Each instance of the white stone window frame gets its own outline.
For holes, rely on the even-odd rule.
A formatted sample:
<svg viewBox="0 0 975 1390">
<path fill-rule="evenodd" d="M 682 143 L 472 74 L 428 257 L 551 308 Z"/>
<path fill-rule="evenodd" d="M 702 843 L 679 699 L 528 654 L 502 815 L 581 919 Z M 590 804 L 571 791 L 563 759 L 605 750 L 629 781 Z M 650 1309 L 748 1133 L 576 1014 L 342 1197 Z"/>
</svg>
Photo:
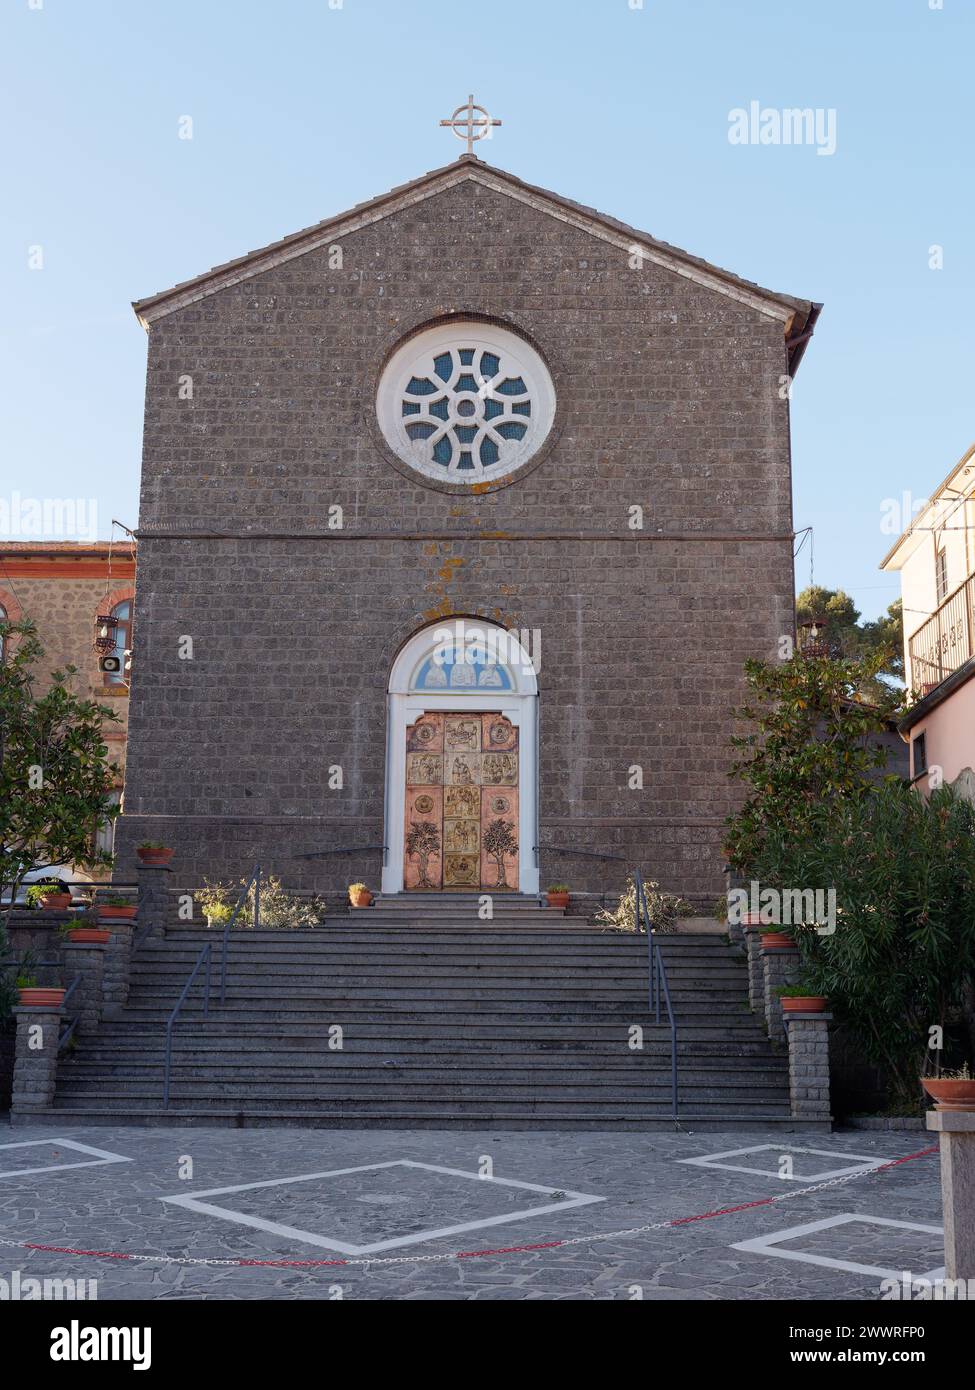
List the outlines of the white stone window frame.
<svg viewBox="0 0 975 1390">
<path fill-rule="evenodd" d="M 382 873 L 382 892 L 385 897 L 404 892 L 404 856 L 406 731 L 424 712 L 498 712 L 519 729 L 519 893 L 536 896 L 539 891 L 539 870 L 535 848 L 538 843 L 538 689 L 536 672 L 530 655 L 513 634 L 486 619 L 460 620 L 471 628 L 505 638 L 509 658 L 506 665 L 516 687 L 508 692 L 474 688 L 440 693 L 413 690 L 413 677 L 425 659 L 442 646 L 443 635 L 458 619 L 434 623 L 413 634 L 397 654 L 392 666 L 388 688 L 385 808 L 385 843 L 387 848 Z"/>
<path fill-rule="evenodd" d="M 430 481 L 460 486 L 499 481 L 512 476 L 540 451 L 550 434 L 555 417 L 556 393 L 551 374 L 537 350 L 528 341 L 506 328 L 474 320 L 440 323 L 407 339 L 394 352 L 381 375 L 376 400 L 377 422 L 387 445 L 401 461 Z M 477 426 L 479 433 L 469 446 L 454 444 L 454 456 L 449 466 L 435 462 L 431 456 L 436 443 L 457 426 Z M 408 396 L 405 388 L 413 377 L 433 379 L 439 390 L 427 397 Z M 446 383 L 434 373 L 434 358 L 449 350 L 454 356 L 454 371 Z M 481 378 L 478 368 L 482 351 L 498 355 L 501 368 L 493 378 Z M 480 459 L 481 440 L 484 434 L 498 445 L 498 462 L 484 466 Z M 523 395 L 513 396 L 496 389 L 508 379 L 521 377 L 528 388 Z M 500 437 L 496 428 L 506 423 L 527 425 L 521 440 Z M 425 401 L 435 402 L 447 397 L 448 413 L 446 421 L 423 410 Z M 406 426 L 426 423 L 434 426 L 434 433 L 422 440 L 411 439 Z M 505 409 L 490 422 L 484 418 L 484 401 L 498 401 Z M 469 374 L 479 383 L 477 391 L 455 390 L 458 377 Z M 470 367 L 459 363 L 459 349 L 474 348 L 474 360 Z M 461 449 L 470 449 L 473 468 L 459 468 Z M 512 412 L 511 405 L 531 401 L 531 415 Z M 420 405 L 420 413 L 403 415 L 404 400 Z"/>
</svg>

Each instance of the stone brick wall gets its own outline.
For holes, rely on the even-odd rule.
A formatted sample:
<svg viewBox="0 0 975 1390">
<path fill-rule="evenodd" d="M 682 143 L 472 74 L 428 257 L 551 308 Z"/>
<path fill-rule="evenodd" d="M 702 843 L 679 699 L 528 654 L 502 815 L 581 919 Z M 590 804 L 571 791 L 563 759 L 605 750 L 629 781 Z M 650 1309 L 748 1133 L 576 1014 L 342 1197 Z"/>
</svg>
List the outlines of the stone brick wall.
<svg viewBox="0 0 975 1390">
<path fill-rule="evenodd" d="M 177 845 L 181 877 L 238 876 L 258 857 L 297 885 L 328 889 L 360 872 L 375 884 L 378 859 L 286 862 L 287 851 L 382 839 L 387 677 L 395 652 L 416 628 L 446 614 L 470 614 L 540 631 L 540 839 L 624 854 L 669 887 L 712 897 L 723 889 L 718 853 L 722 819 L 733 802 L 726 780 L 729 709 L 741 696 L 743 659 L 771 653 L 793 618 L 788 404 L 777 393 L 786 365 L 781 321 L 657 265 L 631 270 L 625 256 L 581 230 L 470 181 L 344 237 L 342 270 L 329 269 L 328 250 L 314 251 L 158 319 L 150 334 L 127 806 L 117 834 L 127 874 L 132 846 L 147 835 Z M 537 467 L 495 492 L 456 496 L 407 477 L 388 458 L 372 419 L 376 381 L 384 359 L 406 333 L 448 314 L 489 316 L 530 337 L 547 361 L 558 388 L 557 441 Z M 542 856 L 542 881 L 570 876 L 576 889 L 603 887 L 603 870 L 591 863 Z M 333 504 L 344 507 L 345 529 L 317 537 Z M 328 790 L 327 768 L 345 767 L 345 790 Z M 643 765 L 644 790 L 628 790 L 628 767 Z M 644 507 L 644 531 L 628 530 L 629 507 Z M 194 659 L 179 660 L 179 638 L 193 636 Z M 193 377 L 193 400 L 178 399 L 179 377 Z"/>
<path fill-rule="evenodd" d="M 78 668 L 73 687 L 80 696 L 97 699 L 115 711 L 120 721 L 107 729 L 110 758 L 124 768 L 126 734 L 128 719 L 128 698 L 118 687 L 106 689 L 93 646 L 95 620 L 108 591 L 109 579 L 107 566 L 103 577 L 87 575 L 76 578 L 69 573 L 49 573 L 50 567 L 43 559 L 36 562 L 38 578 L 24 574 L 25 566 L 16 548 L 7 549 L 0 540 L 0 556 L 10 568 L 17 564 L 16 578 L 12 581 L 19 609 L 36 623 L 45 654 L 37 690 L 42 693 L 48 683 L 46 677 L 51 670 L 70 664 Z M 131 589 L 131 581 L 112 581 L 113 590 L 124 586 Z M 6 606 L 3 577 L 0 573 L 0 602 Z M 55 546 L 59 553 L 70 551 L 70 543 Z M 59 569 L 69 569 L 71 561 L 61 560 Z"/>
</svg>

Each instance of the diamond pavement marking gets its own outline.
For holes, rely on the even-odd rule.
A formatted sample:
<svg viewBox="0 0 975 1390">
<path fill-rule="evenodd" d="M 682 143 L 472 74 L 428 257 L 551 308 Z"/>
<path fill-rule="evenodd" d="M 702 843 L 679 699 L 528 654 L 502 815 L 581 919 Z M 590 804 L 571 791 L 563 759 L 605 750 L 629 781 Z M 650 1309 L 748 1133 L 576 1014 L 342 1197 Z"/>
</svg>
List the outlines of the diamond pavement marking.
<svg viewBox="0 0 975 1390">
<path fill-rule="evenodd" d="M 830 1217 L 789 1228 L 733 1244 L 730 1248 L 740 1251 L 781 1258 L 837 1270 L 900 1280 L 904 1269 L 910 1267 L 909 1261 L 902 1260 L 896 1269 L 841 1259 L 808 1251 L 782 1248 L 782 1243 L 788 1240 L 804 1240 L 808 1242 L 819 1233 L 853 1223 L 860 1223 L 905 1232 L 918 1232 L 943 1238 L 943 1227 L 903 1221 L 855 1213 L 844 1213 Z M 944 1277 L 943 1265 L 917 1277 L 933 1281 Z"/>
<path fill-rule="evenodd" d="M 351 1256 L 366 1255 L 606 1201 L 605 1197 L 498 1177 L 484 1177 L 476 1173 L 406 1159 L 305 1174 L 158 1198 L 181 1208 Z M 322 1234 L 271 1217 L 291 1213 L 303 1194 L 313 1204 L 317 1197 L 296 1191 L 295 1185 L 353 1178 L 351 1182 L 335 1184 L 315 1222 L 343 1228 L 340 1234 Z M 438 1218 L 429 1208 L 452 1205 L 463 1210 L 479 1205 L 483 1210 L 472 1219 L 418 1227 L 420 1222 Z M 353 1226 L 372 1225 L 398 1225 L 401 1233 L 382 1232 L 382 1239 L 352 1241 Z M 521 1193 L 541 1194 L 552 1200 L 497 1212 L 498 1200 L 510 1202 Z M 202 1199 L 240 1195 L 238 1205 L 259 1209 L 242 1211 Z M 369 1186 L 382 1188 L 384 1179 L 397 1179 L 387 1190 L 361 1191 L 362 1180 L 351 1176 L 369 1174 Z M 492 1213 L 483 1212 L 486 1199 L 496 1208 Z M 459 1192 L 455 1179 L 462 1185 L 475 1184 Z M 427 1180 L 418 1185 L 418 1176 Z"/>
<path fill-rule="evenodd" d="M 825 1180 L 860 1172 L 865 1173 L 881 1167 L 890 1160 L 884 1157 L 871 1157 L 849 1153 L 839 1154 L 835 1151 L 799 1146 L 763 1144 L 715 1154 L 675 1161 L 687 1165 L 757 1174 L 766 1177 L 778 1177 L 785 1181 L 809 1182 Z M 764 1152 L 826 1156 L 834 1160 L 840 1157 L 854 1161 L 846 1165 L 810 1173 L 794 1173 L 788 1176 L 776 1172 L 774 1168 L 762 1168 L 739 1163 L 727 1163 L 719 1160 L 745 1156 Z"/>
<path fill-rule="evenodd" d="M 69 1169 L 99 1166 L 134 1161 L 130 1157 L 104 1150 L 64 1138 L 59 1137 L 52 1139 L 34 1140 L 0 1144 L 0 1163 L 4 1162 L 4 1156 L 8 1151 L 32 1148 L 65 1149 L 89 1155 L 88 1159 L 67 1163 L 50 1163 L 42 1166 L 22 1167 L 0 1171 L 0 1179 L 17 1177 L 48 1172 L 58 1172 Z"/>
</svg>

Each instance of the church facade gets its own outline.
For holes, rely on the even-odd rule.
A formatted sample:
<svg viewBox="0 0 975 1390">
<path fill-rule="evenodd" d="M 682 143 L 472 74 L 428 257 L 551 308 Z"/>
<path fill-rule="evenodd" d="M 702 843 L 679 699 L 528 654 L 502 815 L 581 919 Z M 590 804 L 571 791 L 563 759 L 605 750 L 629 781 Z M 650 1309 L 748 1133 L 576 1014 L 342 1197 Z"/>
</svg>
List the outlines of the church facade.
<svg viewBox="0 0 975 1390">
<path fill-rule="evenodd" d="M 632 867 L 701 902 L 721 892 L 721 826 L 732 805 L 728 741 L 747 656 L 771 656 L 794 629 L 789 387 L 820 306 L 749 283 L 619 222 L 466 156 L 390 193 L 135 305 L 149 342 L 126 800 L 116 837 L 122 874 L 143 838 L 175 845 L 186 881 L 240 878 L 258 861 L 290 885 L 337 892 L 355 877 L 384 892 L 536 892 L 555 880 L 599 892 Z"/>
</svg>

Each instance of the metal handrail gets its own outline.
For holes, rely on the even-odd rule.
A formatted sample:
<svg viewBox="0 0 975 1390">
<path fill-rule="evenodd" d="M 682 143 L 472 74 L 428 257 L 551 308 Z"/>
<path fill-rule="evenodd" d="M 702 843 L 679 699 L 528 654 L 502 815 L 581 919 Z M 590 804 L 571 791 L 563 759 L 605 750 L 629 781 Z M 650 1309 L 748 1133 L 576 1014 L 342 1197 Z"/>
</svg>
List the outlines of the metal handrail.
<svg viewBox="0 0 975 1390">
<path fill-rule="evenodd" d="M 677 1124 L 678 1116 L 677 1026 L 670 993 L 665 962 L 654 935 L 652 921 L 648 906 L 642 872 L 638 869 L 632 874 L 636 893 L 635 916 L 635 928 L 638 933 L 643 922 L 647 938 L 648 952 L 648 996 L 649 1008 L 656 1024 L 661 1022 L 661 993 L 663 998 L 669 1026 L 671 1043 L 671 1097 L 672 1119 Z"/>
<path fill-rule="evenodd" d="M 384 844 L 372 843 L 363 845 L 347 846 L 341 846 L 328 849 L 299 853 L 288 856 L 293 859 L 308 859 L 333 855 L 365 852 L 369 851 L 382 850 L 385 855 L 388 851 L 388 846 Z"/>
<path fill-rule="evenodd" d="M 211 967 L 212 943 L 206 943 L 201 950 L 180 996 L 167 1021 L 165 1051 L 163 1099 L 163 1108 L 168 1108 L 169 1103 L 172 1059 L 172 1035 L 177 1017 L 204 962 L 206 966 L 206 974 L 204 1004 L 204 1019 L 208 1018 L 211 983 Z"/>
<path fill-rule="evenodd" d="M 625 856 L 591 851 L 569 846 L 537 845 L 533 848 L 536 854 L 541 850 L 572 855 L 577 855 L 604 860 L 625 862 Z"/>
<path fill-rule="evenodd" d="M 572 857 L 585 857 L 606 862 L 626 862 L 624 855 L 593 851 L 574 846 L 543 845 L 533 846 L 537 865 L 539 851 L 558 853 Z M 602 907 L 605 911 L 607 894 L 606 875 L 604 871 L 603 878 L 603 890 L 599 896 Z"/>
<path fill-rule="evenodd" d="M 65 1026 L 58 1039 L 58 1052 L 62 1050 L 73 1036 L 78 1024 L 78 1015 L 76 1014 Z M 74 992 L 81 982 L 81 974 L 76 976 L 67 988 L 62 1001 L 62 1008 L 66 1005 Z"/>
<path fill-rule="evenodd" d="M 251 876 L 239 897 L 233 912 L 225 925 L 222 943 L 220 1002 L 222 1006 L 226 1001 L 226 985 L 229 938 L 230 932 L 253 886 L 255 891 L 254 930 L 259 929 L 260 919 L 260 896 L 261 864 L 256 864 Z"/>
</svg>

